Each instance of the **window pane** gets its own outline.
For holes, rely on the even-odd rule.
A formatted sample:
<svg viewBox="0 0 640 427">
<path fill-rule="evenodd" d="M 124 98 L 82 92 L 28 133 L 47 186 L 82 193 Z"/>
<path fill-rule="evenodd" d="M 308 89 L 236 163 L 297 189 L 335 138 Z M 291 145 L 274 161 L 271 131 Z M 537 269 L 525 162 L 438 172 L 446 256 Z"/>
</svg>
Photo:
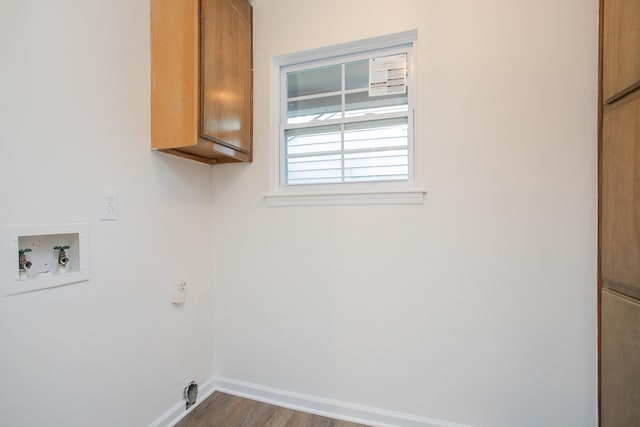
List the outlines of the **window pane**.
<svg viewBox="0 0 640 427">
<path fill-rule="evenodd" d="M 326 154 L 327 152 L 340 151 L 342 147 L 342 138 L 340 125 L 333 125 L 331 126 L 323 126 L 300 129 L 293 129 L 285 131 L 286 151 L 287 157 L 294 156 L 320 154 Z"/>
<path fill-rule="evenodd" d="M 288 164 L 287 168 L 289 172 L 312 171 L 334 169 L 340 170 L 342 162 L 341 155 L 337 154 L 332 155 L 316 155 L 300 157 L 289 158 Z"/>
<path fill-rule="evenodd" d="M 313 184 L 337 183 L 343 182 L 341 177 L 334 177 L 312 178 L 301 178 L 291 178 L 285 183 L 290 185 Z"/>
<path fill-rule="evenodd" d="M 318 94 L 330 92 L 340 91 L 342 87 L 341 82 L 342 77 L 341 64 L 331 66 L 315 68 L 314 69 L 287 73 L 287 94 L 288 98 Z"/>
<path fill-rule="evenodd" d="M 290 158 L 287 159 L 287 184 L 306 184 L 317 183 L 338 182 L 342 182 L 342 156 L 338 154 L 330 155 L 313 155 Z"/>
<path fill-rule="evenodd" d="M 408 180 L 408 118 L 397 118 L 349 124 L 345 125 L 344 142 L 345 151 L 349 151 L 345 156 L 345 181 L 399 180 Z"/>
<path fill-rule="evenodd" d="M 389 119 L 346 124 L 344 136 L 344 150 L 372 150 L 384 148 L 408 148 L 408 118 L 398 118 L 396 119 Z"/>
<path fill-rule="evenodd" d="M 408 179 L 408 149 L 401 149 L 398 150 L 372 151 L 345 155 L 345 181 L 396 180 L 404 180 Z"/>
<path fill-rule="evenodd" d="M 342 99 L 341 95 L 308 99 L 297 101 L 291 101 L 287 103 L 287 124 L 307 123 L 314 120 L 325 120 L 338 118 L 342 118 Z"/>
<path fill-rule="evenodd" d="M 345 64 L 345 86 L 346 90 L 355 89 L 363 89 L 368 88 L 369 82 L 369 61 L 367 60 L 358 61 Z"/>
<path fill-rule="evenodd" d="M 381 114 L 408 111 L 408 97 L 405 93 L 390 95 L 369 97 L 368 91 L 348 94 L 346 96 L 345 117 L 352 117 L 363 116 L 369 114 Z"/>
</svg>

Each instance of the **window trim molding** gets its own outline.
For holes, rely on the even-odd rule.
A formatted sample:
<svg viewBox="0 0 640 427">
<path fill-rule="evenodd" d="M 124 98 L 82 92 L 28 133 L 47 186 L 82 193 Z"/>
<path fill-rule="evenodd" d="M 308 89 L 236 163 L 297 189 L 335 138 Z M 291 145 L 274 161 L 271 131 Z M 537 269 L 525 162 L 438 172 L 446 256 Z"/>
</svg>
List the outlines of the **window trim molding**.
<svg viewBox="0 0 640 427">
<path fill-rule="evenodd" d="M 305 206 L 334 206 L 357 205 L 419 205 L 423 204 L 426 191 L 422 190 L 409 190 L 405 191 L 380 191 L 376 192 L 320 193 L 276 194 L 265 195 L 266 205 L 270 207 Z"/>
<path fill-rule="evenodd" d="M 281 164 L 280 119 L 282 106 L 281 69 L 291 65 L 320 60 L 325 58 L 357 54 L 365 51 L 395 48 L 404 45 L 411 45 L 414 57 L 412 62 L 414 67 L 416 62 L 415 58 L 417 35 L 417 29 L 407 31 L 287 54 L 271 57 L 270 95 L 269 170 L 269 190 L 265 197 L 266 205 L 271 207 L 280 206 L 358 205 L 395 205 L 422 204 L 426 191 L 415 187 L 415 116 L 412 108 L 409 120 L 414 121 L 412 130 L 411 159 L 413 171 L 408 181 L 397 182 L 357 183 L 326 185 L 285 186 L 281 184 Z M 411 84 L 416 85 L 415 72 L 411 70 Z M 377 188 L 372 191 L 372 184 Z M 415 99 L 411 102 L 415 107 Z"/>
</svg>

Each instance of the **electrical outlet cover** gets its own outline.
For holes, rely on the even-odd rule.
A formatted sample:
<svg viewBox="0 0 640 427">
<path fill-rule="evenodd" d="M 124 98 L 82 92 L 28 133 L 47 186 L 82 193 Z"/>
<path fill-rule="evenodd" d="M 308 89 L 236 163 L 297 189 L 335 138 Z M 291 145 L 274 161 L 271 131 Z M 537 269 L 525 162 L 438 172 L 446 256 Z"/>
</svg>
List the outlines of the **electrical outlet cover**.
<svg viewBox="0 0 640 427">
<path fill-rule="evenodd" d="M 114 221 L 118 220 L 119 216 L 119 197 L 118 193 L 114 192 L 102 192 L 100 195 L 100 220 L 107 221 Z"/>
</svg>

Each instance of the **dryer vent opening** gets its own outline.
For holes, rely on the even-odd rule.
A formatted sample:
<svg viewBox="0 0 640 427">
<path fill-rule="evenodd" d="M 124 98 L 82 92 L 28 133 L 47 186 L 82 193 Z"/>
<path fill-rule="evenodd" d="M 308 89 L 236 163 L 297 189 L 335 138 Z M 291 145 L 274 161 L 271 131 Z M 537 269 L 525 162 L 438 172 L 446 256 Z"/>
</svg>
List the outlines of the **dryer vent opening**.
<svg viewBox="0 0 640 427">
<path fill-rule="evenodd" d="M 196 382 L 195 381 L 191 381 L 189 385 L 184 389 L 184 396 L 186 403 L 186 409 L 188 409 L 196 402 L 198 391 L 198 386 Z"/>
</svg>

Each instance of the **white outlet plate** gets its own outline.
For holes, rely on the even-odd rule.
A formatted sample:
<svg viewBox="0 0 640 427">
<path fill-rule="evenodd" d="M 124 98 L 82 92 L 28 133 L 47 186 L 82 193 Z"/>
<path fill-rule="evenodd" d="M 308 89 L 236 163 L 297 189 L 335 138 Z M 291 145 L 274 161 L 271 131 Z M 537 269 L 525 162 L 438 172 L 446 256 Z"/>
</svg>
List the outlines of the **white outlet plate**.
<svg viewBox="0 0 640 427">
<path fill-rule="evenodd" d="M 186 281 L 176 281 L 172 286 L 172 295 L 171 300 L 172 304 L 183 304 L 186 296 Z"/>
<path fill-rule="evenodd" d="M 102 192 L 100 195 L 100 220 L 107 221 L 113 221 L 118 220 L 119 216 L 119 194 L 116 192 Z"/>
</svg>

